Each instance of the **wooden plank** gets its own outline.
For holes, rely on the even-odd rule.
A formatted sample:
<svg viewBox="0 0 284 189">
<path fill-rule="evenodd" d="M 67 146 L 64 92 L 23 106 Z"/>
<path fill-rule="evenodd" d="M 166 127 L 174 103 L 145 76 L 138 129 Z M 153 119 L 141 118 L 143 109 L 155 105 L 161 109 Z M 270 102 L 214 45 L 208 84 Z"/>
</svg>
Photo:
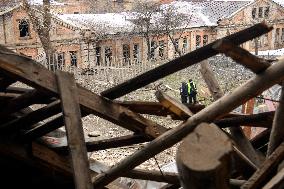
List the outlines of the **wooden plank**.
<svg viewBox="0 0 284 189">
<path fill-rule="evenodd" d="M 171 97 L 160 91 L 157 91 L 155 94 L 160 103 L 168 110 L 177 116 L 182 119 L 184 119 L 188 118 L 188 117 L 193 115 L 193 113 L 184 105 L 178 102 L 178 101 Z"/>
<path fill-rule="evenodd" d="M 229 189 L 229 178 L 230 172 L 231 156 L 233 149 L 232 144 L 228 136 L 219 128 L 213 124 L 201 123 L 195 130 L 182 140 L 182 142 L 178 148 L 176 158 L 178 170 L 182 187 L 186 189 L 192 188 L 193 189 L 202 189 L 206 188 L 215 189 Z"/>
<path fill-rule="evenodd" d="M 213 47 L 213 48 L 226 55 L 230 57 L 238 63 L 244 66 L 249 69 L 253 72 L 257 74 L 260 73 L 269 67 L 271 64 L 267 61 L 261 58 L 259 58 L 254 55 L 253 55 L 248 51 L 234 44 L 229 41 L 223 40 L 219 40 Z"/>
<path fill-rule="evenodd" d="M 262 188 L 264 189 L 283 189 L 284 187 L 284 169 L 281 169 L 266 185 Z"/>
<path fill-rule="evenodd" d="M 262 188 L 265 183 L 270 180 L 276 170 L 279 163 L 283 160 L 284 156 L 284 143 L 283 143 L 279 145 L 279 146 L 265 161 L 261 166 L 253 175 L 241 188 L 244 189 L 257 189 Z"/>
<path fill-rule="evenodd" d="M 218 52 L 212 48 L 216 42 L 214 42 L 207 45 L 197 49 L 189 53 L 160 66 L 144 73 L 136 77 L 122 83 L 112 88 L 106 90 L 101 93 L 101 95 L 109 99 L 114 99 L 122 96 L 151 83 L 166 76 L 176 72 L 201 61 L 218 54 Z M 261 23 L 226 37 L 221 39 L 231 41 L 234 45 L 239 45 L 254 38 L 262 35 L 272 30 L 272 27 L 268 27 L 265 23 Z"/>
<path fill-rule="evenodd" d="M 58 100 L 56 101 L 55 101 L 42 108 L 36 110 L 10 122 L 0 125 L 0 131 L 3 132 L 10 132 L 15 131 L 29 127 L 47 118 L 56 114 L 60 113 L 61 111 L 60 101 Z"/>
<path fill-rule="evenodd" d="M 211 122 L 218 118 L 223 116 L 245 102 L 253 97 L 258 95 L 275 84 L 284 79 L 284 60 L 280 60 L 265 70 L 262 74 L 255 77 L 249 80 L 244 84 L 237 88 L 231 93 L 230 93 L 216 101 L 204 109 L 190 117 L 186 122 L 168 131 L 156 139 L 151 142 L 142 149 L 137 151 L 133 154 L 119 163 L 117 164 L 108 171 L 106 173 L 98 175 L 94 183 L 94 187 L 99 187 L 103 186 L 117 178 L 118 178 L 122 171 L 123 172 L 133 168 L 147 160 L 155 155 L 179 142 L 182 138 L 189 134 L 197 125 L 203 122 Z"/>
<path fill-rule="evenodd" d="M 284 98 L 284 91 L 283 86 L 284 88 L 284 83 L 282 84 L 282 88 L 281 95 L 279 101 L 283 103 L 279 103 L 279 104 L 276 111 L 273 122 L 268 146 L 267 155 L 268 157 L 284 140 L 284 131 L 283 127 L 284 123 L 284 104 L 283 106 Z"/>
<path fill-rule="evenodd" d="M 113 102 L 93 93 L 93 92 L 77 85 L 78 88 L 79 102 L 81 106 L 81 109 L 89 114 L 94 114 L 113 123 L 135 132 L 142 132 L 149 136 L 154 137 L 154 138 L 158 136 L 155 132 L 151 132 L 157 130 L 157 133 L 162 133 L 166 131 L 166 128 L 152 121 L 147 119 L 140 115 L 131 111 L 126 108 L 121 106 L 117 103 Z M 4 47 L 0 45 L 0 70 L 10 77 L 20 81 L 36 89 L 52 95 L 53 96 L 58 96 L 58 91 L 56 83 L 56 79 L 54 73 L 48 70 L 42 66 L 38 64 L 32 60 L 18 55 Z M 123 116 L 127 114 L 127 117 Z"/>
<path fill-rule="evenodd" d="M 74 176 L 75 184 L 77 189 L 91 189 L 92 187 L 91 177 L 89 169 L 89 164 L 87 156 L 87 151 L 86 149 L 81 117 L 80 106 L 79 106 L 75 80 L 73 76 L 66 72 L 57 71 L 56 74 L 57 78 L 58 86 L 60 93 L 61 102 L 65 125 L 67 135 L 68 145 L 71 155 L 73 172 Z"/>
<path fill-rule="evenodd" d="M 161 103 L 157 102 L 152 102 L 130 101 L 126 101 L 122 102 L 116 101 L 117 102 L 121 105 L 128 108 L 133 111 L 137 113 L 143 114 L 147 114 L 161 116 L 166 116 L 171 115 L 171 111 L 170 113 L 166 108 L 163 107 Z M 194 113 L 195 113 L 205 108 L 205 106 L 200 104 L 184 104 L 188 109 Z M 178 117 L 174 117 L 175 119 L 179 119 Z"/>
</svg>

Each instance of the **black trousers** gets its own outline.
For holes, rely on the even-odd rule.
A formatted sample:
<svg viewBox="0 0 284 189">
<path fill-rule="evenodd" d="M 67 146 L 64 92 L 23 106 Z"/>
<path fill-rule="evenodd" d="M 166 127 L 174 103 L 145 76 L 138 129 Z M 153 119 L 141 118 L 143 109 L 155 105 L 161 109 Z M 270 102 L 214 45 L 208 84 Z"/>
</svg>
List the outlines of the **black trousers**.
<svg viewBox="0 0 284 189">
<path fill-rule="evenodd" d="M 183 103 L 187 103 L 188 96 L 181 95 L 181 102 Z"/>
<path fill-rule="evenodd" d="M 196 101 L 197 103 L 196 94 L 190 94 L 189 97 L 189 103 L 194 103 L 195 105 Z"/>
</svg>

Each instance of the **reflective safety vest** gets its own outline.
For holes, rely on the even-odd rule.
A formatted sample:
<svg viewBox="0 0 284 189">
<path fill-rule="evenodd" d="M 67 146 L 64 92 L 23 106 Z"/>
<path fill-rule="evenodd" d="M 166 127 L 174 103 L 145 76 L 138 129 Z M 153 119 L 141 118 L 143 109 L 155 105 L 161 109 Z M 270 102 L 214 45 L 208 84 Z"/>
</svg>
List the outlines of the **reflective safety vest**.
<svg viewBox="0 0 284 189">
<path fill-rule="evenodd" d="M 193 92 L 197 93 L 197 91 L 196 84 L 192 81 L 188 83 L 188 94 L 191 94 Z M 191 85 L 192 83 L 193 87 Z"/>
</svg>

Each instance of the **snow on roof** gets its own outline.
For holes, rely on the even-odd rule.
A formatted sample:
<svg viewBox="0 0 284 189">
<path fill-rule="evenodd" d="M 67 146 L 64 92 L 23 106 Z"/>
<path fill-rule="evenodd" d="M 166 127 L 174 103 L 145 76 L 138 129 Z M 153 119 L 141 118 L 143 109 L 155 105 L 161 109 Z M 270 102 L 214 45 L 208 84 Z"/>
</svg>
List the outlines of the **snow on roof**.
<svg viewBox="0 0 284 189">
<path fill-rule="evenodd" d="M 133 30 L 134 26 L 131 22 L 127 20 L 128 13 L 107 13 L 105 14 L 68 14 L 58 15 L 59 18 L 65 22 L 69 23 L 71 25 L 78 27 L 82 29 L 89 29 L 93 31 L 98 31 L 103 34 L 115 34 L 121 32 L 129 32 Z"/>
<path fill-rule="evenodd" d="M 43 5 L 43 0 L 28 0 L 28 2 L 32 5 Z M 50 4 L 53 5 L 64 5 L 64 3 L 61 3 L 54 0 L 50 0 Z"/>
<path fill-rule="evenodd" d="M 190 1 L 175 1 L 171 3 L 169 3 L 178 8 L 177 9 L 177 10 L 184 13 L 189 12 L 193 13 L 194 17 L 198 17 L 199 19 L 200 20 L 195 20 L 197 26 L 210 26 L 217 25 L 217 21 L 220 19 L 225 18 L 240 10 L 242 8 L 246 6 L 252 2 L 252 0 L 221 0 L 205 1 L 201 1 L 197 2 L 188 0 Z"/>
<path fill-rule="evenodd" d="M 284 0 L 271 0 L 278 4 L 284 7 Z"/>
<path fill-rule="evenodd" d="M 272 50 L 261 51 L 258 51 L 258 55 L 263 56 L 284 56 L 284 48 L 280 49 Z M 254 54 L 254 52 L 250 52 L 253 54 Z"/>
</svg>

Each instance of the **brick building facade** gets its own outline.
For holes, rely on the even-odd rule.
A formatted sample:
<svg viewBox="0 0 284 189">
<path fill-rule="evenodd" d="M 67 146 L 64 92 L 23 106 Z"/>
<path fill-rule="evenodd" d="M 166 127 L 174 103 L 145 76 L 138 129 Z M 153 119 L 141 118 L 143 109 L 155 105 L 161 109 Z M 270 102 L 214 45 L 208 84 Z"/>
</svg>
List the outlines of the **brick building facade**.
<svg viewBox="0 0 284 189">
<path fill-rule="evenodd" d="M 125 64 L 133 61 L 137 62 L 146 61 L 147 57 L 147 49 L 146 40 L 138 33 L 133 31 L 133 24 L 128 18 L 128 13 L 86 14 L 74 14 L 74 10 L 80 10 L 67 5 L 65 11 L 73 14 L 52 14 L 51 38 L 52 44 L 56 51 L 56 60 L 63 64 L 84 67 L 91 65 L 105 65 L 114 64 L 120 62 Z M 259 50 L 278 49 L 284 47 L 284 7 L 280 0 L 256 0 L 254 1 L 224 1 L 210 2 L 206 1 L 198 2 L 170 2 L 179 4 L 183 8 L 193 9 L 193 21 L 187 28 L 182 31 L 181 37 L 177 38 L 176 42 L 181 52 L 186 53 L 209 43 L 217 39 L 245 28 L 264 20 L 275 27 L 272 31 L 264 36 L 260 37 L 257 44 Z M 38 60 L 42 57 L 43 51 L 39 38 L 34 30 L 27 14 L 20 5 L 18 5 L 0 10 L 0 43 L 17 52 L 21 53 L 34 59 Z M 168 36 L 162 35 L 151 38 L 151 51 L 150 58 L 154 60 L 165 59 L 172 59 L 177 55 L 171 42 Z M 255 41 L 251 41 L 242 45 L 250 51 L 254 51 L 256 45 Z M 53 10 L 56 8 L 64 6 L 60 1 L 58 4 L 53 4 Z M 82 6 L 82 12 L 89 11 Z M 180 36 L 178 29 L 175 35 Z M 72 4 L 72 0 L 67 1 Z M 36 14 L 40 15 L 40 11 Z"/>
</svg>

